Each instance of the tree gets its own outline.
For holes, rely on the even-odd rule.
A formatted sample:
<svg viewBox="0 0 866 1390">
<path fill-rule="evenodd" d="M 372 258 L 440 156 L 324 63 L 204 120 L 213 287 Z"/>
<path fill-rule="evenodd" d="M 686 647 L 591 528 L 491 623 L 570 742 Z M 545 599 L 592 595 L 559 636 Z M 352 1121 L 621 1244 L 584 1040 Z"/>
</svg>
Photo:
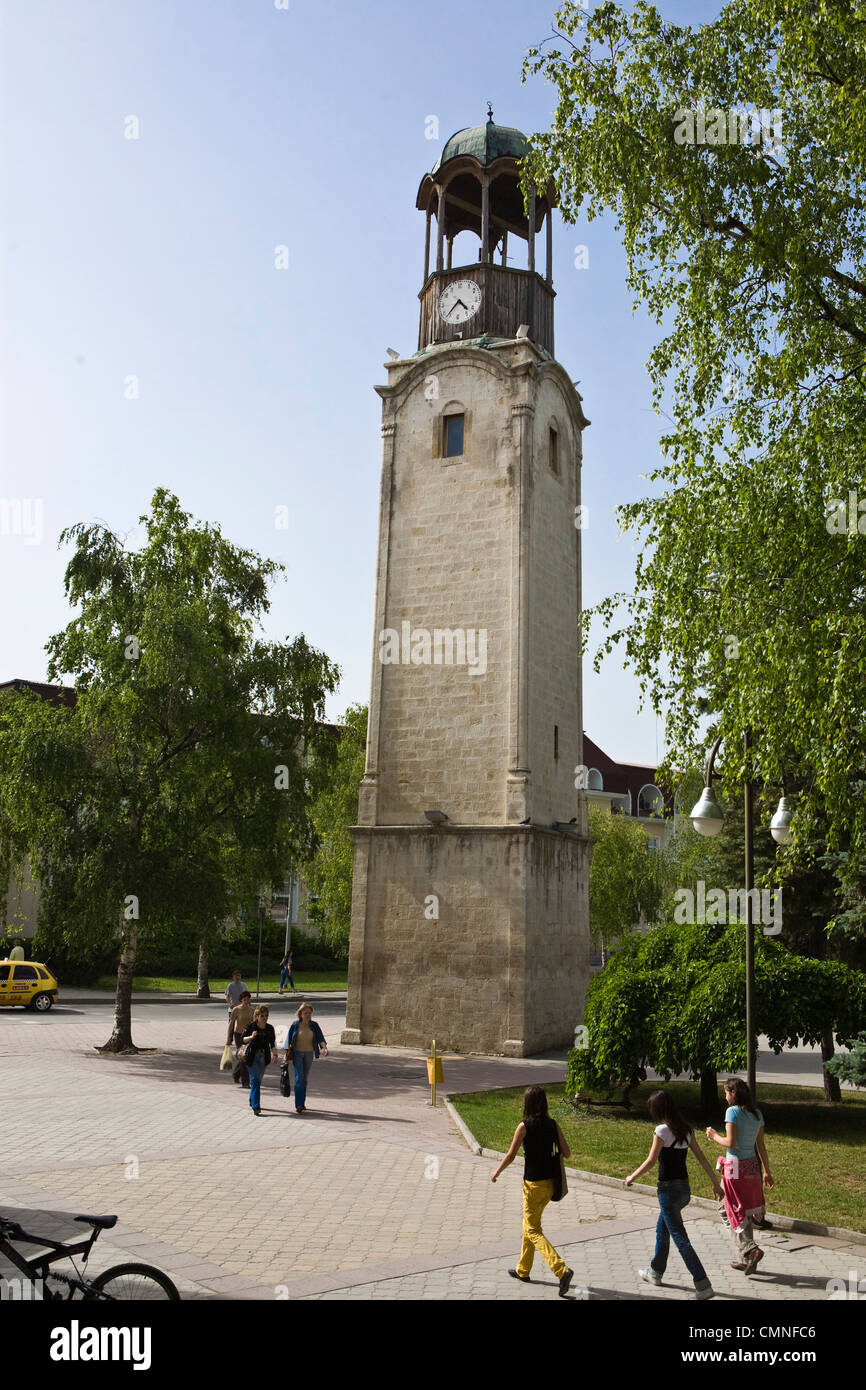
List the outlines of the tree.
<svg viewBox="0 0 866 1390">
<path fill-rule="evenodd" d="M 759 793 L 755 796 L 754 879 L 757 889 L 781 890 L 780 934 L 778 940 L 786 950 L 809 959 L 837 960 L 856 968 L 863 960 L 855 945 L 856 936 L 835 926 L 834 913 L 841 911 L 840 882 L 828 864 L 822 842 L 806 845 L 796 860 L 779 857 L 767 827 L 772 808 Z M 695 833 L 690 826 L 681 827 L 668 846 L 666 867 L 669 890 L 661 906 L 660 916 L 666 923 L 676 923 L 676 893 L 683 888 L 695 892 L 699 883 L 728 892 L 742 887 L 744 867 L 744 822 L 742 797 L 724 806 L 724 826 L 717 837 L 710 840 Z M 842 1097 L 837 1080 L 825 1065 L 823 1079 L 826 1100 L 837 1101 Z M 832 1028 L 826 1028 L 821 1038 L 822 1059 L 826 1065 L 834 1052 Z"/>
<path fill-rule="evenodd" d="M 633 594 L 609 596 L 597 610 L 609 629 L 597 661 L 619 642 L 656 710 L 665 714 L 673 760 L 682 762 L 711 714 L 714 733 L 724 734 L 730 792 L 745 776 L 777 788 L 791 759 L 801 768 L 794 853 L 823 814 L 828 845 L 862 863 L 866 844 L 866 728 L 863 705 L 866 628 L 866 499 L 860 500 L 866 409 L 866 199 L 862 193 L 866 167 L 866 64 L 861 7 L 850 0 L 737 0 L 700 28 L 670 24 L 649 3 L 637 3 L 630 14 L 606 1 L 588 16 L 571 0 L 558 10 L 559 39 L 530 52 L 525 72 L 543 74 L 559 93 L 551 130 L 535 135 L 524 170 L 525 188 L 555 179 L 566 221 L 613 211 L 625 243 L 629 286 L 661 328 L 648 364 L 656 407 L 670 413 L 653 495 L 620 508 L 621 524 L 642 537 Z M 755 732 L 750 764 L 739 749 L 745 729 Z"/>
<path fill-rule="evenodd" d="M 654 922 L 661 898 L 661 884 L 658 855 L 650 848 L 648 838 L 640 826 L 622 815 L 609 814 L 597 807 L 591 807 L 589 813 L 589 831 L 592 842 L 589 877 L 589 916 L 591 937 L 594 942 L 602 941 L 609 945 L 630 934 L 642 915 L 646 921 Z"/>
<path fill-rule="evenodd" d="M 850 1082 L 859 1087 L 866 1087 L 866 1032 L 862 1032 L 856 1039 L 852 1040 L 850 1052 L 847 1056 L 837 1057 L 828 1064 L 828 1068 L 837 1079 Z"/>
<path fill-rule="evenodd" d="M 702 1109 L 709 1115 L 718 1105 L 716 1077 L 718 1069 L 741 1070 L 746 1062 L 744 991 L 744 934 L 741 926 L 720 927 L 696 924 L 657 928 L 627 941 L 588 988 L 584 1019 L 588 1032 L 588 1046 L 570 1052 L 566 1093 L 634 1085 L 648 1066 L 666 1077 L 686 1071 L 700 1080 Z M 777 1053 L 801 1040 L 815 1044 L 828 1027 L 844 1042 L 866 1023 L 866 981 L 861 974 L 835 962 L 809 961 L 793 956 L 775 940 L 759 936 L 755 941 L 756 1025 Z"/>
<path fill-rule="evenodd" d="M 308 887 L 315 896 L 314 904 L 310 909 L 310 920 L 316 922 L 329 946 L 340 954 L 347 954 L 350 934 L 353 869 L 353 845 L 348 829 L 357 822 L 359 787 L 364 773 L 368 714 L 366 706 L 354 705 L 349 707 L 340 726 L 335 765 L 313 804 L 311 816 L 319 848 L 305 871 Z"/>
<path fill-rule="evenodd" d="M 0 701 L 0 818 L 18 860 L 28 855 L 40 888 L 40 925 L 85 956 L 111 945 L 119 956 L 114 1029 L 105 1049 L 132 1050 L 131 987 L 138 943 L 171 940 L 186 945 L 212 941 L 228 918 L 253 909 L 260 889 L 281 881 L 286 862 L 306 852 L 312 837 L 307 803 L 316 778 L 303 767 L 303 749 L 314 754 L 315 768 L 326 769 L 330 741 L 321 726 L 325 696 L 336 686 L 337 668 L 301 636 L 282 642 L 265 642 L 256 629 L 269 606 L 268 585 L 281 567 L 225 540 L 218 527 L 194 523 L 170 492 L 155 491 L 142 548 L 130 551 L 104 524 L 74 525 L 60 539 L 75 544 L 66 572 L 66 595 L 79 614 L 47 644 L 49 678 L 74 677 L 75 705 L 51 705 L 27 690 Z"/>
</svg>

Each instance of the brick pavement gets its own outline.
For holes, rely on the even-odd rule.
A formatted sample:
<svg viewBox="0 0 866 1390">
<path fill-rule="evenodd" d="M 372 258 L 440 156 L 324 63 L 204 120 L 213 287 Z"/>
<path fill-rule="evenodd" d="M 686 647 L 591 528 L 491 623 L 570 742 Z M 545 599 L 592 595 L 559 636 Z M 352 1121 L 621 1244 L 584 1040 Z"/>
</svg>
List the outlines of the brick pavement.
<svg viewBox="0 0 866 1390">
<path fill-rule="evenodd" d="M 491 1160 L 471 1154 L 446 1111 L 429 1107 L 423 1065 L 411 1050 L 335 1048 L 313 1068 L 309 1116 L 299 1117 L 278 1093 L 275 1067 L 269 1070 L 263 1090 L 264 1116 L 252 1117 L 245 1095 L 218 1067 L 220 1018 L 213 1014 L 136 1023 L 136 1042 L 160 1051 L 131 1058 L 100 1057 L 92 1048 L 106 1036 L 105 1019 L 0 1015 L 0 1084 L 5 1103 L 0 1155 L 0 1211 L 40 1211 L 48 1233 L 75 1231 L 63 1214 L 89 1210 L 118 1212 L 121 1221 L 95 1247 L 94 1270 L 128 1257 L 152 1262 L 171 1272 L 185 1296 L 201 1298 L 534 1299 L 555 1296 L 553 1277 L 537 1262 L 532 1284 L 520 1285 L 505 1274 L 520 1249 L 520 1164 L 490 1184 Z M 674 1251 L 664 1287 L 641 1285 L 635 1271 L 649 1260 L 657 1211 L 654 1195 L 571 1179 L 568 1198 L 545 1214 L 545 1229 L 575 1271 L 575 1302 L 589 1299 L 687 1298 L 692 1286 Z M 693 1209 L 689 1224 L 694 1243 L 722 1298 L 825 1299 L 827 1280 L 866 1266 L 866 1247 L 809 1237 L 768 1235 L 760 1274 L 748 1281 L 730 1268 L 728 1243 L 714 1213 Z M 560 1080 L 562 1060 L 459 1058 L 445 1062 L 449 1091 Z M 247 1196 L 252 1175 L 261 1173 L 261 1199 Z M 328 1036 L 339 1037 L 339 1021 L 328 1020 Z"/>
</svg>

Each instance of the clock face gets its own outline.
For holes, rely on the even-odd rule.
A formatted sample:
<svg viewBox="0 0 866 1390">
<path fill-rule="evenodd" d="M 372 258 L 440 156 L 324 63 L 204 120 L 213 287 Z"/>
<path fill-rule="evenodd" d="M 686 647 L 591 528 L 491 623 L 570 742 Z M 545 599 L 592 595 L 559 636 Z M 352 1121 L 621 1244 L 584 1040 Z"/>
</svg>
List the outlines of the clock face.
<svg viewBox="0 0 866 1390">
<path fill-rule="evenodd" d="M 438 300 L 438 310 L 440 318 L 449 325 L 458 325 L 466 322 L 476 314 L 482 303 L 482 291 L 476 283 L 467 279 L 452 281 L 441 293 Z"/>
</svg>

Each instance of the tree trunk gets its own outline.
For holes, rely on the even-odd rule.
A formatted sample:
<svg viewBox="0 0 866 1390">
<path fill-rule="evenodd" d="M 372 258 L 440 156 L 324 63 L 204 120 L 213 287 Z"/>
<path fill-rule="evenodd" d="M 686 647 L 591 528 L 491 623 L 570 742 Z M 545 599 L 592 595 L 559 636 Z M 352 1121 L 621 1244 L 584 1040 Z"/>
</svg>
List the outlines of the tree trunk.
<svg viewBox="0 0 866 1390">
<path fill-rule="evenodd" d="M 197 999 L 210 999 L 208 971 L 208 958 L 203 945 L 199 945 L 199 949 L 197 979 Z"/>
<path fill-rule="evenodd" d="M 122 950 L 117 972 L 114 1027 L 110 1039 L 99 1051 L 115 1053 L 139 1051 L 133 1045 L 131 1033 L 131 1006 L 132 984 L 137 948 L 137 926 L 135 920 L 124 920 L 122 927 Z"/>
<path fill-rule="evenodd" d="M 716 1069 L 702 1069 L 700 1073 L 700 1105 L 702 1113 L 707 1120 L 712 1120 L 717 1114 L 720 1108 Z"/>
<path fill-rule="evenodd" d="M 842 1096 L 840 1083 L 837 1077 L 828 1072 L 825 1064 L 823 1070 L 824 1099 L 829 1102 L 841 1102 Z M 822 1060 L 824 1064 L 833 1058 L 835 1052 L 832 1029 L 828 1029 L 822 1034 L 821 1043 Z"/>
</svg>

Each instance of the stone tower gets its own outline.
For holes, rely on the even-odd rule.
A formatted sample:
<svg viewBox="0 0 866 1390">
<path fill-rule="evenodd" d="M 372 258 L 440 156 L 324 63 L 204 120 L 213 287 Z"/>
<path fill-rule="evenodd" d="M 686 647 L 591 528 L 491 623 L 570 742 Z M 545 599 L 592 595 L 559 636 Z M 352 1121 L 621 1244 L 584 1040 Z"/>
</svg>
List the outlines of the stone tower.
<svg viewBox="0 0 866 1390">
<path fill-rule="evenodd" d="M 417 205 L 427 216 L 418 352 L 388 364 L 388 384 L 377 388 L 383 402 L 383 452 L 373 667 L 367 756 L 354 839 L 354 874 L 346 1042 L 439 1047 L 519 1056 L 570 1044 L 582 1010 L 588 967 L 588 850 L 582 780 L 580 464 L 582 429 L 588 424 L 569 376 L 553 357 L 552 218 L 555 189 L 536 190 L 525 209 L 518 171 L 526 143 L 520 132 L 493 124 L 458 131 L 419 188 Z M 464 230 L 477 234 L 481 248 L 471 264 L 453 266 L 453 239 Z M 527 270 L 508 266 L 508 236 L 528 242 Z M 535 271 L 535 240 L 546 223 L 546 273 Z M 430 271 L 431 227 L 436 218 L 435 268 Z"/>
</svg>

